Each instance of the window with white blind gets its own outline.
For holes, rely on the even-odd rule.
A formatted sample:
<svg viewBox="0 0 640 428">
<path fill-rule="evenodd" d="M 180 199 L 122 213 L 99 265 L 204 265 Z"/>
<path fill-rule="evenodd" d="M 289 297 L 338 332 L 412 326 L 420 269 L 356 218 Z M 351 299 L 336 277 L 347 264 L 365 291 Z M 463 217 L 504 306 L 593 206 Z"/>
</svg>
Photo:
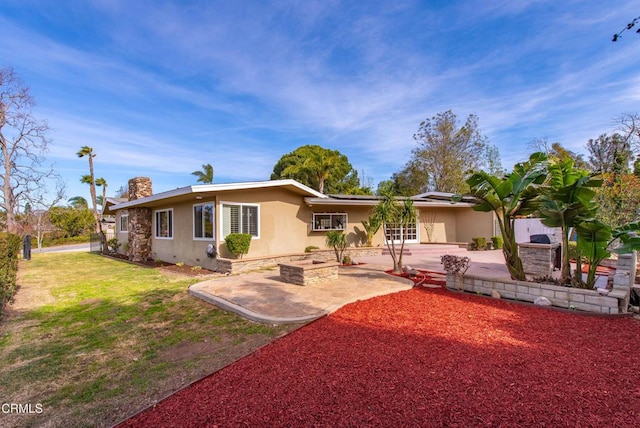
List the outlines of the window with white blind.
<svg viewBox="0 0 640 428">
<path fill-rule="evenodd" d="M 231 233 L 244 233 L 252 235 L 255 238 L 259 238 L 260 234 L 259 225 L 259 204 L 246 204 L 224 203 L 222 205 L 222 239 Z"/>
<path fill-rule="evenodd" d="M 214 207 L 213 203 L 204 203 L 195 205 L 193 206 L 193 221 L 194 239 L 198 240 L 201 239 L 210 239 L 214 238 Z"/>
</svg>

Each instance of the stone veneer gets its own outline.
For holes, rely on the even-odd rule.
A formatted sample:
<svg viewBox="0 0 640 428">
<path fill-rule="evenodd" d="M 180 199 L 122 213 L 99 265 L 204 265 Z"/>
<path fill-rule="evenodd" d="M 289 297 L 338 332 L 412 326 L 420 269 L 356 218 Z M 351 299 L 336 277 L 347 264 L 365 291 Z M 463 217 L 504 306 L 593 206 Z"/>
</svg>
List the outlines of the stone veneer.
<svg viewBox="0 0 640 428">
<path fill-rule="evenodd" d="M 619 256 L 613 282 L 613 287 L 606 295 L 602 295 L 596 290 L 583 289 L 559 286 L 549 284 L 479 277 L 467 275 L 447 275 L 446 286 L 451 289 L 483 294 L 491 295 L 497 291 L 502 298 L 532 302 L 538 297 L 542 296 L 547 298 L 554 306 L 604 314 L 612 314 L 627 313 L 630 292 L 635 279 L 637 257 L 635 253 Z"/>
<path fill-rule="evenodd" d="M 305 260 L 300 262 L 284 263 L 279 264 L 280 270 L 280 277 L 282 281 L 293 284 L 304 286 L 338 280 L 338 269 L 339 263 L 335 261 L 327 261 L 329 262 L 310 260 Z"/>
<path fill-rule="evenodd" d="M 145 261 L 149 259 L 151 252 L 152 220 L 152 212 L 150 208 L 135 207 L 128 210 L 129 231 L 128 236 L 129 251 L 128 255 L 130 260 L 137 262 Z M 153 195 L 151 180 L 146 177 L 136 177 L 128 181 L 129 194 L 128 197 L 130 201 Z"/>
<path fill-rule="evenodd" d="M 216 259 L 216 265 L 215 270 L 219 272 L 233 274 L 244 273 L 261 269 L 272 268 L 277 266 L 282 263 L 310 259 L 322 261 L 335 261 L 335 254 L 333 250 L 313 250 L 309 253 L 297 254 L 288 254 L 258 257 L 245 257 L 241 259 L 232 259 L 220 258 Z M 382 247 L 358 247 L 354 248 L 347 248 L 343 255 L 349 255 L 352 259 L 357 257 L 381 255 L 382 251 Z"/>
<path fill-rule="evenodd" d="M 557 249 L 559 251 L 561 244 L 559 243 L 546 244 L 528 243 L 520 243 L 518 246 L 520 259 L 522 260 L 525 273 L 536 276 L 552 276 Z"/>
<path fill-rule="evenodd" d="M 382 255 L 383 247 L 353 247 L 345 249 L 343 256 L 348 256 L 352 259 L 360 257 L 371 256 L 377 256 Z M 333 249 L 315 249 L 308 253 L 306 259 L 322 260 L 325 261 L 335 261 L 336 257 Z"/>
</svg>

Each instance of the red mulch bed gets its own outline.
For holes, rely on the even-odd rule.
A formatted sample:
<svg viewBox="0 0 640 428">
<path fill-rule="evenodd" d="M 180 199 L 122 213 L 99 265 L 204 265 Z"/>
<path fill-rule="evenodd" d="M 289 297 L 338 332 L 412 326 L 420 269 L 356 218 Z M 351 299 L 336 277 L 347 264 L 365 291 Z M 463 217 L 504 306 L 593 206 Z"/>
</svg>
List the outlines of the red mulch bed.
<svg viewBox="0 0 640 428">
<path fill-rule="evenodd" d="M 290 334 L 183 390 L 120 425 L 133 427 L 272 426 L 464 426 L 637 427 L 640 420 L 639 351 L 640 321 L 629 317 L 589 317 L 444 290 L 417 287 L 411 290 L 351 304 Z"/>
</svg>

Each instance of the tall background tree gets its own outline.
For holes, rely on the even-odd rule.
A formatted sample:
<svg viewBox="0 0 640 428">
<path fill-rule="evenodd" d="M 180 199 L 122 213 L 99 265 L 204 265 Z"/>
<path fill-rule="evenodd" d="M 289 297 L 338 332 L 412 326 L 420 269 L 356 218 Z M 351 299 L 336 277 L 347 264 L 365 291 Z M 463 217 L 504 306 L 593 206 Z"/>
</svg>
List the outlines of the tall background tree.
<svg viewBox="0 0 640 428">
<path fill-rule="evenodd" d="M 401 170 L 393 174 L 391 178 L 391 187 L 394 194 L 408 196 L 427 192 L 429 189 L 429 171 L 424 169 L 422 162 L 415 158 L 411 158 Z M 388 184 L 382 184 L 378 193 L 383 193 L 385 189 L 388 189 Z"/>
<path fill-rule="evenodd" d="M 210 164 L 202 164 L 202 170 L 192 172 L 191 174 L 197 177 L 197 182 L 205 184 L 212 184 L 214 179 L 214 167 Z"/>
<path fill-rule="evenodd" d="M 589 152 L 589 161 L 592 171 L 599 173 L 605 173 L 624 174 L 629 172 L 629 164 L 633 157 L 633 153 L 628 139 L 617 133 L 611 135 L 603 134 L 595 139 L 590 139 L 587 143 L 586 147 Z"/>
<path fill-rule="evenodd" d="M 583 154 L 574 152 L 564 147 L 561 143 L 557 142 L 550 143 L 546 137 L 542 138 L 537 138 L 528 143 L 528 149 L 532 152 L 542 152 L 546 154 L 549 159 L 557 161 L 565 161 L 570 158 L 573 162 L 575 167 L 581 169 L 590 169 L 590 165 L 584 158 Z"/>
<path fill-rule="evenodd" d="M 322 193 L 349 193 L 353 194 L 364 193 L 371 193 L 371 189 L 362 187 L 358 174 L 349 162 L 347 156 L 336 150 L 327 149 L 317 145 L 304 145 L 290 153 L 283 155 L 276 164 L 271 175 L 272 180 L 289 178 L 294 179 Z"/>
<path fill-rule="evenodd" d="M 97 155 L 93 153 L 93 148 L 86 146 L 82 146 L 80 150 L 76 153 L 79 158 L 87 157 L 88 161 L 90 174 L 81 176 L 81 182 L 90 186 L 90 193 L 92 205 L 92 209 L 95 224 L 94 227 L 96 233 L 100 232 L 100 220 L 97 208 L 97 200 L 93 158 Z"/>
<path fill-rule="evenodd" d="M 105 206 L 106 200 L 106 194 L 108 185 L 105 179 L 101 177 L 95 180 L 95 185 L 102 188 L 102 193 L 101 195 L 96 197 L 98 203 L 101 207 L 101 212 L 103 211 Z"/>
<path fill-rule="evenodd" d="M 1 168 L 0 178 L 2 189 L 0 196 L 0 209 L 6 214 L 6 228 L 9 233 L 20 233 L 20 225 L 16 218 L 20 208 L 28 203 L 34 206 L 51 197 L 41 190 L 45 188 L 49 180 L 56 179 L 53 169 L 44 166 L 44 156 L 50 142 L 46 135 L 48 128 L 47 124 L 35 119 L 31 111 L 34 101 L 28 89 L 11 68 L 1 68 L 0 73 L 0 156 Z"/>
<path fill-rule="evenodd" d="M 88 161 L 90 174 L 81 176 L 81 182 L 84 183 L 89 184 L 92 205 L 92 209 L 94 220 L 94 230 L 99 235 L 102 245 L 102 251 L 105 252 L 108 250 L 106 242 L 106 236 L 102 228 L 101 215 L 98 211 L 97 207 L 98 203 L 96 192 L 96 180 L 94 172 L 94 164 L 93 160 L 96 155 L 91 147 L 87 146 L 82 146 L 80 150 L 76 153 L 79 158 L 87 157 Z M 99 178 L 100 182 L 104 184 L 104 192 L 106 192 L 106 180 Z"/>
<path fill-rule="evenodd" d="M 502 169 L 497 150 L 488 144 L 487 138 L 480 133 L 478 117 L 472 114 L 468 116 L 464 124 L 460 124 L 457 117 L 452 111 L 448 110 L 422 122 L 413 137 L 418 145 L 412 151 L 412 156 L 402 170 L 394 175 L 394 179 L 398 193 L 409 193 L 414 194 L 426 191 L 435 191 L 461 193 L 468 191 L 468 187 L 465 182 L 471 171 L 486 169 L 488 159 L 491 159 L 491 168 L 494 172 Z"/>
</svg>

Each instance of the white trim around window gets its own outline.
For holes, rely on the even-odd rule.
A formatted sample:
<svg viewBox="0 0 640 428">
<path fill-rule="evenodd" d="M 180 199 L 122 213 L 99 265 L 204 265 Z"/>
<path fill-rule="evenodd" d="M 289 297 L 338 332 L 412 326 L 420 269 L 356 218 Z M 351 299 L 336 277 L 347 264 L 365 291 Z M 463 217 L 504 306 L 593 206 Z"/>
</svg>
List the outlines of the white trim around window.
<svg viewBox="0 0 640 428">
<path fill-rule="evenodd" d="M 347 213 L 315 213 L 314 211 L 312 219 L 312 231 L 319 231 L 345 230 L 348 223 Z"/>
<path fill-rule="evenodd" d="M 220 202 L 221 212 L 220 236 L 223 240 L 229 233 L 247 233 L 252 235 L 252 239 L 260 239 L 260 204 L 248 203 L 226 202 Z"/>
<path fill-rule="evenodd" d="M 173 208 L 158 210 L 154 211 L 154 235 L 155 239 L 173 239 L 173 220 Z"/>
<path fill-rule="evenodd" d="M 193 207 L 193 239 L 196 240 L 209 240 L 207 241 L 215 240 L 215 206 L 213 202 L 204 202 L 206 203 L 194 204 Z"/>
<path fill-rule="evenodd" d="M 119 232 L 122 233 L 128 233 L 129 218 L 129 214 L 128 213 L 124 214 L 120 214 L 119 221 Z"/>
</svg>

